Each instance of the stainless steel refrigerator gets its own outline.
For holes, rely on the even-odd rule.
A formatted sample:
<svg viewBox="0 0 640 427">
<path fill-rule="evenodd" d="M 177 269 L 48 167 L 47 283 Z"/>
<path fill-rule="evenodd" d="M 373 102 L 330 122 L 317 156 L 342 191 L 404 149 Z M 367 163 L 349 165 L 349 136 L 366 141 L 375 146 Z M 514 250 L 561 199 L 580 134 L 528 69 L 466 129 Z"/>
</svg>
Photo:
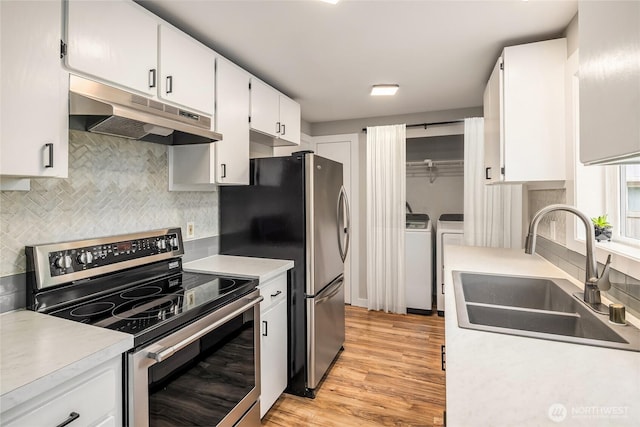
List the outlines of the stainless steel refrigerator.
<svg viewBox="0 0 640 427">
<path fill-rule="evenodd" d="M 343 345 L 345 334 L 344 301 L 344 263 L 349 247 L 350 224 L 348 200 L 343 185 L 342 164 L 316 155 L 310 152 L 301 152 L 285 157 L 252 159 L 250 166 L 250 186 L 220 187 L 219 209 L 220 215 L 220 254 L 286 259 L 292 259 L 295 264 L 288 277 L 288 393 L 314 397 L 316 388 Z"/>
</svg>

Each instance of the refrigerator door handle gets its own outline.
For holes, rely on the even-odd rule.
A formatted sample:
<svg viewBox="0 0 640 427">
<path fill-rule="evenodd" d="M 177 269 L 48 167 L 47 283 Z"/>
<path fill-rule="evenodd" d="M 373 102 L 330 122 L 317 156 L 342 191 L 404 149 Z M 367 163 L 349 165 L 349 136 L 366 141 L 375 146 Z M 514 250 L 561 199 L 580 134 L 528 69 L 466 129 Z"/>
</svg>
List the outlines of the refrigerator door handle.
<svg viewBox="0 0 640 427">
<path fill-rule="evenodd" d="M 322 303 L 330 299 L 336 295 L 339 291 L 345 278 L 341 275 L 340 277 L 334 280 L 335 281 L 328 286 L 325 291 L 324 291 L 315 298 L 315 304 L 317 305 Z M 321 295 L 325 293 L 327 295 Z"/>
<path fill-rule="evenodd" d="M 342 186 L 338 197 L 337 215 L 338 219 L 338 225 L 337 234 L 338 238 L 340 255 L 343 262 L 345 262 L 349 247 L 350 239 L 350 213 L 348 200 L 344 186 Z M 343 242 L 342 233 L 344 233 L 344 245 Z"/>
</svg>

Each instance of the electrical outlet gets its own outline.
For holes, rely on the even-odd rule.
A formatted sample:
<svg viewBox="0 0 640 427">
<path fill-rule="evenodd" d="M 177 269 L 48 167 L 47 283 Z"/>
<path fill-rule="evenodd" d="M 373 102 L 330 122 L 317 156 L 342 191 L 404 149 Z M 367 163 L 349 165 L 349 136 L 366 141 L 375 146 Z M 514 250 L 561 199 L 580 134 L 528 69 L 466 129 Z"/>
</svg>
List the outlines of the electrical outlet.
<svg viewBox="0 0 640 427">
<path fill-rule="evenodd" d="M 186 238 L 195 238 L 195 226 L 194 222 L 187 222 L 186 234 Z"/>
</svg>

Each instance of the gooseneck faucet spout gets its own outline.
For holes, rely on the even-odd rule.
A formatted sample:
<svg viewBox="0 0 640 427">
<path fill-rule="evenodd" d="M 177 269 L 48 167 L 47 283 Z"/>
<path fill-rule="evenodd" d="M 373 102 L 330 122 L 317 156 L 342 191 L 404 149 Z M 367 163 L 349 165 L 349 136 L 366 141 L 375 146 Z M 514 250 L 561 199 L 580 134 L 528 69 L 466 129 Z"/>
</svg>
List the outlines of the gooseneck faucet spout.
<svg viewBox="0 0 640 427">
<path fill-rule="evenodd" d="M 554 211 L 564 211 L 572 213 L 582 220 L 586 230 L 586 276 L 584 294 L 584 301 L 589 304 L 596 305 L 601 303 L 600 292 L 610 289 L 609 274 L 611 259 L 610 254 L 603 270 L 601 277 L 598 277 L 597 268 L 597 264 L 594 250 L 595 242 L 595 234 L 593 226 L 589 218 L 583 213 L 572 206 L 563 204 L 556 204 L 545 207 L 536 213 L 530 223 L 525 245 L 525 253 L 532 255 L 535 251 L 537 232 L 537 228 L 540 221 L 547 213 Z"/>
</svg>

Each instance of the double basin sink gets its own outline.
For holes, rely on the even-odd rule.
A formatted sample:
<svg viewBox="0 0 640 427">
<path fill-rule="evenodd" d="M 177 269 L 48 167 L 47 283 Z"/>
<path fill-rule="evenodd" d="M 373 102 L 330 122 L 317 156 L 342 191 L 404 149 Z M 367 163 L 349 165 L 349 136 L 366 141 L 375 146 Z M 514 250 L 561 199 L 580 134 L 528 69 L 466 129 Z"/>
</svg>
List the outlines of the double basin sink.
<svg viewBox="0 0 640 427">
<path fill-rule="evenodd" d="M 594 312 L 576 297 L 573 293 L 580 293 L 580 289 L 565 279 L 498 275 L 463 272 L 453 272 L 454 288 L 459 326 L 463 328 L 580 344 L 635 351 L 640 351 L 640 330 L 631 325 L 619 325 L 610 323 L 607 316 Z"/>
</svg>

